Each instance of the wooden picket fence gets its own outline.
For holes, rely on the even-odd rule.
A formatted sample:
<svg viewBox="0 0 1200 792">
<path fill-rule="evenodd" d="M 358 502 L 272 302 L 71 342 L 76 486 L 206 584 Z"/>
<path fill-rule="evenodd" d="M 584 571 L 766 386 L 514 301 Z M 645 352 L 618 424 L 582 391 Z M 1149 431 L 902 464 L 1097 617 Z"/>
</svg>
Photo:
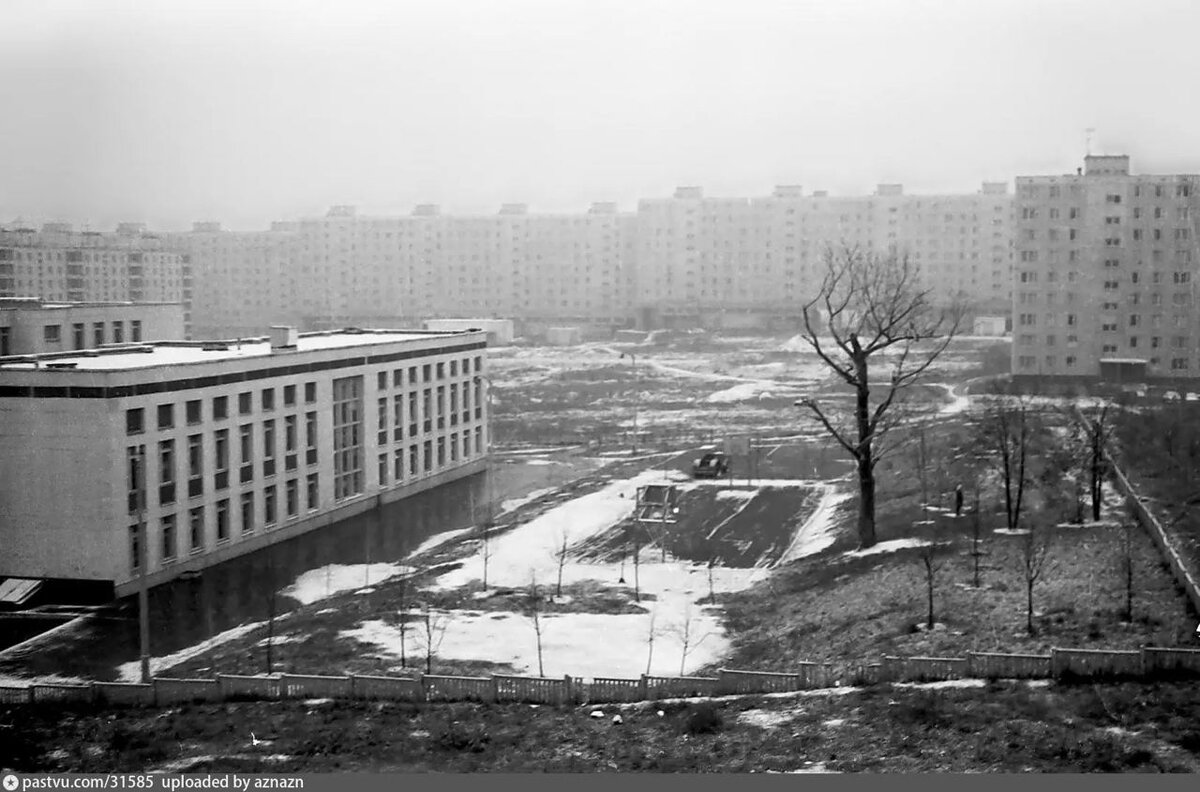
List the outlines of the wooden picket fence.
<svg viewBox="0 0 1200 792">
<path fill-rule="evenodd" d="M 0 685 L 0 705 L 41 704 L 111 706 L 155 706 L 235 700 L 273 700 L 318 698 L 421 702 L 524 702 L 556 706 L 792 692 L 844 685 L 863 686 L 895 682 L 917 683 L 964 679 L 1052 679 L 1064 682 L 1080 680 L 1200 678 L 1200 650 L 1147 647 L 1137 650 L 1052 649 L 1049 654 L 968 653 L 963 657 L 913 657 L 883 656 L 882 662 L 849 665 L 835 672 L 831 663 L 800 662 L 795 672 L 772 672 L 720 669 L 716 677 L 642 675 L 638 678 L 595 677 L 589 682 L 567 676 L 556 678 L 498 675 L 487 677 L 423 675 L 414 678 L 362 675 L 334 676 L 283 674 L 251 676 L 222 674 L 213 679 L 154 678 L 150 683 L 93 682 L 81 684 L 45 683 Z"/>
</svg>

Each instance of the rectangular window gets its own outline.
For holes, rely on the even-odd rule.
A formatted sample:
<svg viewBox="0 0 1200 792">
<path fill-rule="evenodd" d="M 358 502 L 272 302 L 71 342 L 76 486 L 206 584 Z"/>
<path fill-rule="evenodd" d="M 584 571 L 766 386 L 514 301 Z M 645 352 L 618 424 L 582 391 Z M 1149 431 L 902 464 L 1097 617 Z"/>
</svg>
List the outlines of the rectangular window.
<svg viewBox="0 0 1200 792">
<path fill-rule="evenodd" d="M 362 376 L 337 379 L 333 383 L 333 405 L 334 499 L 339 501 L 363 492 L 363 462 L 362 453 L 363 431 L 363 409 L 362 402 L 363 380 Z"/>
<path fill-rule="evenodd" d="M 160 521 L 161 527 L 161 559 L 164 564 L 175 559 L 177 551 L 176 526 L 176 520 L 175 515 L 163 515 Z"/>
<path fill-rule="evenodd" d="M 437 429 L 445 429 L 445 386 L 437 386 L 436 401 Z"/>
<path fill-rule="evenodd" d="M 402 387 L 403 379 L 403 369 L 395 369 L 392 373 L 392 384 L 394 388 L 398 388 Z"/>
<path fill-rule="evenodd" d="M 437 442 L 437 469 L 442 469 L 446 464 L 445 441 L 445 437 L 438 437 Z"/>
<path fill-rule="evenodd" d="M 121 321 L 113 321 L 113 343 L 120 344 L 124 342 L 124 323 Z"/>
<path fill-rule="evenodd" d="M 403 422 L 404 418 L 403 407 L 403 394 L 398 393 L 393 396 L 393 442 L 400 442 L 403 438 Z"/>
<path fill-rule="evenodd" d="M 253 534 L 255 530 L 254 507 L 254 493 L 250 491 L 241 493 L 241 530 L 243 535 Z"/>
<path fill-rule="evenodd" d="M 417 366 L 413 366 L 408 368 L 408 380 L 409 388 L 413 386 L 418 382 L 417 371 Z"/>
<path fill-rule="evenodd" d="M 298 436 L 297 415 L 289 415 L 284 418 L 285 442 L 285 470 L 290 471 L 295 470 L 297 466 L 297 454 Z"/>
<path fill-rule="evenodd" d="M 306 465 L 313 465 L 317 463 L 317 433 L 318 429 L 316 412 L 308 412 L 306 415 Z"/>
<path fill-rule="evenodd" d="M 239 427 L 240 436 L 239 440 L 240 446 L 240 480 L 242 484 L 253 480 L 253 424 L 244 424 Z"/>
<path fill-rule="evenodd" d="M 388 378 L 386 371 L 377 372 L 377 390 L 386 390 L 387 386 Z"/>
<path fill-rule="evenodd" d="M 426 440 L 423 444 L 423 465 L 422 469 L 424 473 L 429 473 L 433 467 L 433 461 L 432 440 Z"/>
<path fill-rule="evenodd" d="M 409 446 L 409 477 L 416 477 L 419 472 L 419 451 L 417 445 Z"/>
<path fill-rule="evenodd" d="M 403 480 L 404 466 L 404 454 L 402 448 L 396 448 L 393 453 L 393 483 L 398 484 Z"/>
<path fill-rule="evenodd" d="M 286 408 L 294 405 L 296 400 L 296 385 L 286 385 L 283 389 L 283 401 Z"/>
<path fill-rule="evenodd" d="M 144 470 L 145 445 L 127 447 L 127 499 L 128 513 L 133 514 L 139 512 L 144 506 L 144 489 L 145 485 Z"/>
<path fill-rule="evenodd" d="M 445 364 L 439 361 L 436 365 L 436 379 L 441 380 L 445 378 Z"/>
<path fill-rule="evenodd" d="M 136 342 L 142 342 L 142 324 L 140 320 L 131 320 L 131 341 Z"/>
<path fill-rule="evenodd" d="M 185 410 L 186 420 L 188 425 L 195 425 L 201 423 L 202 419 L 202 402 L 199 400 L 190 400 L 185 403 Z"/>
<path fill-rule="evenodd" d="M 378 454 L 378 468 L 379 486 L 383 487 L 387 486 L 389 469 L 389 461 L 387 452 Z"/>
<path fill-rule="evenodd" d="M 138 572 L 141 568 L 140 525 L 129 526 L 129 531 L 130 569 L 132 573 Z"/>
<path fill-rule="evenodd" d="M 275 474 L 275 449 L 276 445 L 275 428 L 275 420 L 268 420 L 263 422 L 263 453 L 264 457 L 263 466 L 263 476 L 270 476 Z"/>
<path fill-rule="evenodd" d="M 422 412 L 423 424 L 423 432 L 428 433 L 432 430 L 432 389 L 427 388 L 423 390 Z"/>
<path fill-rule="evenodd" d="M 157 407 L 157 426 L 159 430 L 170 429 L 174 427 L 174 404 L 164 404 Z"/>
<path fill-rule="evenodd" d="M 424 364 L 422 368 L 422 381 L 426 383 L 430 382 L 431 378 L 432 368 L 431 364 Z"/>
<path fill-rule="evenodd" d="M 144 408 L 134 408 L 126 410 L 126 431 L 127 435 L 134 435 L 144 433 Z"/>
<path fill-rule="evenodd" d="M 196 507 L 189 510 L 190 546 L 190 550 L 191 554 L 198 554 L 204 550 L 204 507 Z"/>
<path fill-rule="evenodd" d="M 219 396 L 213 398 L 212 402 L 213 420 L 223 420 L 228 418 L 228 396 Z"/>
<path fill-rule="evenodd" d="M 411 392 L 408 396 L 409 433 L 410 436 L 417 434 L 419 417 L 418 416 L 418 403 L 415 392 Z"/>
<path fill-rule="evenodd" d="M 307 507 L 310 512 L 319 508 L 319 481 L 317 473 L 312 473 L 307 475 Z"/>
<path fill-rule="evenodd" d="M 286 503 L 287 515 L 290 519 L 299 516 L 299 501 L 298 480 L 292 479 L 287 481 L 286 486 Z"/>
<path fill-rule="evenodd" d="M 57 344 L 61 342 L 61 325 L 45 325 L 43 329 L 44 333 L 44 342 L 46 343 Z"/>
<path fill-rule="evenodd" d="M 263 412 L 274 410 L 275 404 L 275 392 L 273 388 L 270 388 L 261 390 L 261 403 Z"/>
<path fill-rule="evenodd" d="M 244 416 L 252 413 L 252 394 L 249 392 L 243 392 L 238 395 L 239 410 L 239 414 Z"/>
<path fill-rule="evenodd" d="M 276 522 L 276 487 L 267 487 L 264 491 L 264 524 L 269 527 L 273 526 Z"/>
<path fill-rule="evenodd" d="M 93 324 L 94 338 L 94 346 L 99 347 L 105 343 L 105 326 L 103 322 L 97 322 Z"/>
<path fill-rule="evenodd" d="M 457 367 L 458 363 L 457 360 L 451 360 L 449 364 L 450 377 L 456 377 L 458 372 L 457 371 Z"/>
<path fill-rule="evenodd" d="M 458 433 L 451 433 L 449 440 L 449 454 L 451 462 L 456 462 L 458 457 Z"/>
<path fill-rule="evenodd" d="M 309 404 L 315 403 L 317 399 L 317 382 L 309 382 L 305 384 L 305 402 Z"/>
<path fill-rule="evenodd" d="M 482 427 L 477 426 L 474 431 L 475 435 L 475 454 L 478 455 L 483 453 L 482 446 Z"/>
<path fill-rule="evenodd" d="M 159 441 L 159 461 L 160 473 L 159 504 L 167 504 L 175 502 L 175 489 L 174 485 L 175 475 L 174 440 Z"/>
<path fill-rule="evenodd" d="M 214 432 L 214 469 L 215 473 L 214 480 L 215 489 L 222 490 L 228 488 L 229 452 L 229 429 L 222 429 Z"/>
<path fill-rule="evenodd" d="M 462 454 L 464 459 L 465 459 L 471 456 L 470 445 L 470 431 L 464 431 L 462 437 Z"/>
<path fill-rule="evenodd" d="M 229 515 L 229 499 L 222 499 L 216 503 L 216 540 L 218 545 L 229 541 L 230 535 L 229 524 L 230 520 Z"/>
<path fill-rule="evenodd" d="M 203 494 L 202 435 L 197 434 L 188 436 L 188 497 L 196 497 Z"/>
<path fill-rule="evenodd" d="M 377 442 L 380 446 L 385 445 L 388 441 L 388 417 L 387 413 L 388 407 L 388 399 L 386 397 L 377 399 L 377 414 L 378 419 L 377 430 Z"/>
<path fill-rule="evenodd" d="M 449 387 L 449 394 L 450 402 L 449 406 L 450 414 L 450 421 L 451 425 L 457 425 L 458 421 L 458 384 L 451 384 Z"/>
</svg>

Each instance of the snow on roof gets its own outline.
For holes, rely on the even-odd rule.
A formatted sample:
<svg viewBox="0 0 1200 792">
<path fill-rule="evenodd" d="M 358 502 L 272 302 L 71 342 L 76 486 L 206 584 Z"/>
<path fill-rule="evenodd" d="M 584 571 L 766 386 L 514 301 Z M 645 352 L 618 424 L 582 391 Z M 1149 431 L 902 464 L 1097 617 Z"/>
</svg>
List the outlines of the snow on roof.
<svg viewBox="0 0 1200 792">
<path fill-rule="evenodd" d="M 106 371 L 266 357 L 316 351 L 380 345 L 399 342 L 459 337 L 459 332 L 410 332 L 398 331 L 384 331 L 299 335 L 296 348 L 273 352 L 269 340 L 256 338 L 244 341 L 195 342 L 128 344 L 124 348 L 112 346 L 77 355 L 35 356 L 24 357 L 12 362 L 0 363 L 0 367 L 11 370 L 33 370 L 50 366 L 79 370 Z"/>
</svg>

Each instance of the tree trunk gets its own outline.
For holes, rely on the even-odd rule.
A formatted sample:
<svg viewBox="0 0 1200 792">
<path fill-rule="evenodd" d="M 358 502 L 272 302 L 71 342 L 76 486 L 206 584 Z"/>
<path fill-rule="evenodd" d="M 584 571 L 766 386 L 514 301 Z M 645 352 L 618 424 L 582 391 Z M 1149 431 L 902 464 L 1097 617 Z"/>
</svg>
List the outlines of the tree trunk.
<svg viewBox="0 0 1200 792">
<path fill-rule="evenodd" d="M 864 549 L 876 545 L 875 518 L 875 473 L 869 459 L 859 458 L 858 473 L 860 488 L 860 504 L 857 527 L 859 538 L 859 548 Z"/>
<path fill-rule="evenodd" d="M 1034 581 L 1031 575 L 1027 575 L 1027 632 L 1033 634 L 1034 630 L 1033 621 L 1033 591 Z"/>
<path fill-rule="evenodd" d="M 927 579 L 928 603 L 928 612 L 927 627 L 931 632 L 934 628 L 935 623 L 934 606 L 934 573 L 932 567 L 928 565 L 931 562 L 927 562 Z"/>
</svg>

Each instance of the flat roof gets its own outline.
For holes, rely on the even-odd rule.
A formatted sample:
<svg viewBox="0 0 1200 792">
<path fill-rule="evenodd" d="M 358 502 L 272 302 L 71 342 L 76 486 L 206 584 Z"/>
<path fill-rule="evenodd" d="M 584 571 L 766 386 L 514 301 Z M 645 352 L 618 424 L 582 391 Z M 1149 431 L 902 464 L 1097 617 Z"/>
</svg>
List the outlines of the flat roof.
<svg viewBox="0 0 1200 792">
<path fill-rule="evenodd" d="M 269 338 L 257 338 L 240 340 L 155 342 L 106 346 L 95 350 L 67 354 L 57 353 L 12 357 L 8 363 L 0 359 L 0 370 L 41 371 L 67 368 L 77 371 L 115 371 L 197 363 L 287 356 L 298 353 L 454 338 L 468 335 L 469 331 L 364 330 L 360 332 L 323 332 L 298 335 L 296 347 L 273 351 Z"/>
</svg>

